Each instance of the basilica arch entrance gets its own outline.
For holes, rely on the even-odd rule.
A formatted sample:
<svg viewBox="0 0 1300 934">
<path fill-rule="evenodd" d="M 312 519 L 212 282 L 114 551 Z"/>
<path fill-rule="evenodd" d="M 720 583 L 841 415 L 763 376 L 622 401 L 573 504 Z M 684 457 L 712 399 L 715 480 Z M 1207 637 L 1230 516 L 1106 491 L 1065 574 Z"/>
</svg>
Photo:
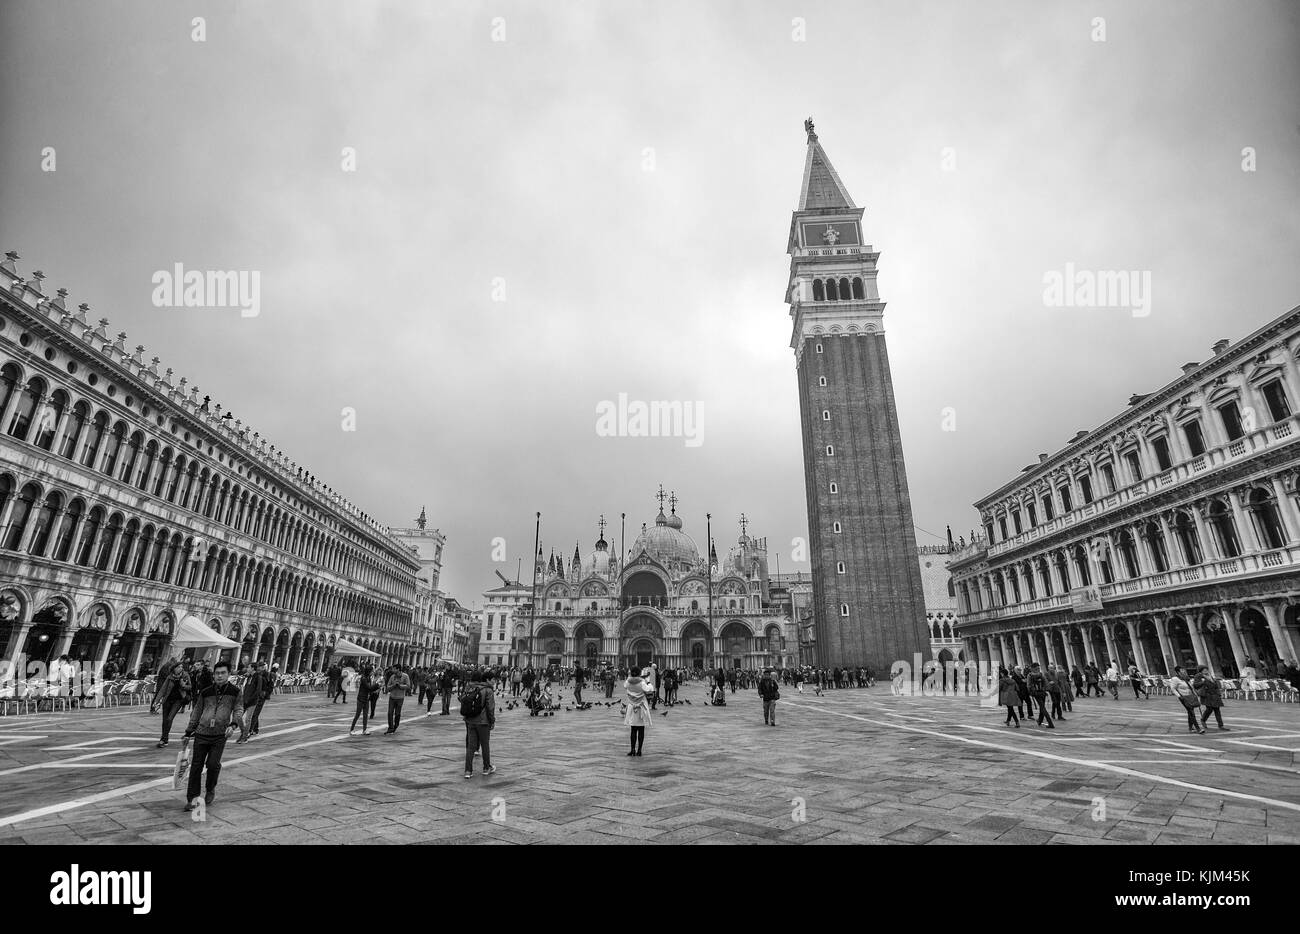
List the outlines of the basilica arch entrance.
<svg viewBox="0 0 1300 934">
<path fill-rule="evenodd" d="M 634 666 L 643 669 L 647 667 L 654 661 L 655 647 L 654 642 L 647 638 L 639 638 L 632 643 L 628 653 L 628 661 L 629 667 Z"/>
</svg>

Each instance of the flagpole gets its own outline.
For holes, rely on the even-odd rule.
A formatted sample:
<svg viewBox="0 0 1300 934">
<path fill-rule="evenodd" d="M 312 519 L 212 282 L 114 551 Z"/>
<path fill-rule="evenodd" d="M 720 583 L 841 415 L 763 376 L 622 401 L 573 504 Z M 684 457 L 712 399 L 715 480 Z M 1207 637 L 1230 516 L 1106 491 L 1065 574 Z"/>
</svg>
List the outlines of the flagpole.
<svg viewBox="0 0 1300 934">
<path fill-rule="evenodd" d="M 711 562 L 713 551 L 711 533 L 711 513 L 706 513 L 706 575 L 708 583 L 707 590 L 707 596 L 710 643 L 714 649 L 712 661 L 717 662 L 718 658 L 718 649 L 714 635 L 713 616 L 713 593 L 712 589 Z"/>
<path fill-rule="evenodd" d="M 532 595 L 530 609 L 530 621 L 528 655 L 528 667 L 532 667 L 533 661 L 533 652 L 536 606 L 537 574 L 538 566 L 537 555 L 540 549 L 540 520 L 541 512 L 536 512 L 535 543 L 533 552 L 534 560 L 534 569 L 532 587 Z"/>
</svg>

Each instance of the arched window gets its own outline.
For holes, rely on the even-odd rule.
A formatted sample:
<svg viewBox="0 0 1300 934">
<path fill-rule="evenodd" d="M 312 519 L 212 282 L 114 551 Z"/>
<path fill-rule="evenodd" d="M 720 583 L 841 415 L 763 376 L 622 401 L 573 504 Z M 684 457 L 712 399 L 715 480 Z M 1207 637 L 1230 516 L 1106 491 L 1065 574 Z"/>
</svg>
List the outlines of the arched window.
<svg viewBox="0 0 1300 934">
<path fill-rule="evenodd" d="M 89 416 L 89 406 L 84 402 L 78 402 L 73 409 L 58 452 L 59 456 L 69 459 L 73 459 L 86 422 Z"/>
<path fill-rule="evenodd" d="M 93 546 L 103 524 L 105 511 L 103 507 L 96 506 L 90 510 L 74 563 L 80 566 L 89 566 L 91 558 Z"/>
<path fill-rule="evenodd" d="M 1069 570 L 1069 563 L 1064 552 L 1058 551 L 1054 553 L 1052 560 L 1060 577 L 1062 586 L 1065 591 L 1069 591 L 1072 587 L 1071 578 Z"/>
<path fill-rule="evenodd" d="M 36 556 L 44 556 L 49 540 L 63 502 L 63 495 L 56 491 L 51 491 L 46 497 L 37 518 L 37 523 L 29 549 L 29 553 Z"/>
<path fill-rule="evenodd" d="M 846 567 L 845 562 L 841 561 L 837 563 L 837 574 L 846 574 Z"/>
<path fill-rule="evenodd" d="M 1091 584 L 1091 574 L 1087 554 L 1083 545 L 1076 545 L 1072 550 L 1072 555 L 1076 570 L 1082 586 L 1086 587 Z"/>
<path fill-rule="evenodd" d="M 152 495 L 160 498 L 163 494 L 165 489 L 173 458 L 173 452 L 171 447 L 167 447 L 162 450 L 160 457 L 161 469 L 158 470 L 156 479 L 153 484 Z"/>
<path fill-rule="evenodd" d="M 842 603 L 840 606 L 840 617 L 849 617 L 849 607 L 847 603 Z"/>
<path fill-rule="evenodd" d="M 131 558 L 131 552 L 139 536 L 140 522 L 133 518 L 126 525 L 122 538 L 122 545 L 119 551 L 118 558 L 113 571 L 119 574 L 126 574 L 129 570 L 128 566 Z"/>
<path fill-rule="evenodd" d="M 821 280 L 814 279 L 812 285 L 813 301 L 821 302 L 825 300 L 825 292 Z"/>
<path fill-rule="evenodd" d="M 3 549 L 15 552 L 20 546 L 34 507 L 39 497 L 39 489 L 33 482 L 24 486 L 12 508 L 10 523 L 4 538 Z"/>
<path fill-rule="evenodd" d="M 53 444 L 55 433 L 64 415 L 69 399 L 68 394 L 62 390 L 56 390 L 52 395 L 50 401 L 44 408 L 38 421 L 34 444 L 41 449 L 50 450 Z"/>
<path fill-rule="evenodd" d="M 107 437 L 105 444 L 105 450 L 103 464 L 103 469 L 106 474 L 112 476 L 117 465 L 125 441 L 127 425 L 119 420 Z"/>
<path fill-rule="evenodd" d="M 836 280 L 832 278 L 826 280 L 826 295 L 828 301 L 835 301 L 839 300 L 838 288 Z"/>
<path fill-rule="evenodd" d="M 842 300 L 849 300 L 851 296 L 851 288 L 849 280 L 847 277 L 839 279 L 839 293 Z"/>
<path fill-rule="evenodd" d="M 1247 503 L 1257 536 L 1263 548 L 1271 550 L 1283 547 L 1286 543 L 1286 536 L 1281 523 L 1276 503 L 1268 492 L 1260 487 L 1251 492 Z"/>
<path fill-rule="evenodd" d="M 17 387 L 20 376 L 20 369 L 14 363 L 7 363 L 0 370 L 0 413 L 6 411 Z"/>
<path fill-rule="evenodd" d="M 822 421 L 830 421 L 830 410 L 822 410 Z"/>
<path fill-rule="evenodd" d="M 167 489 L 166 498 L 168 502 L 175 503 L 178 492 L 186 469 L 187 463 L 186 459 L 182 456 L 175 458 L 174 470 L 172 474 L 170 483 Z"/>
<path fill-rule="evenodd" d="M 852 281 L 852 295 L 854 299 L 858 299 L 860 300 L 864 298 L 863 280 L 859 277 L 855 277 Z"/>
<path fill-rule="evenodd" d="M 838 485 L 836 481 L 831 481 L 829 485 L 829 492 L 833 494 L 838 493 Z"/>
<path fill-rule="evenodd" d="M 823 346 L 820 342 L 815 345 L 815 351 L 818 355 L 823 353 Z"/>
<path fill-rule="evenodd" d="M 74 498 L 69 505 L 59 529 L 52 552 L 52 557 L 58 561 L 68 561 L 84 510 L 83 501 Z"/>
<path fill-rule="evenodd" d="M 1239 557 L 1242 553 L 1240 541 L 1233 517 L 1227 504 L 1217 498 L 1210 502 L 1208 517 L 1208 522 L 1214 534 L 1221 555 L 1226 558 L 1232 558 Z"/>
<path fill-rule="evenodd" d="M 43 380 L 33 377 L 27 384 L 15 410 L 8 429 L 8 433 L 19 440 L 26 440 L 46 386 Z"/>
<path fill-rule="evenodd" d="M 1168 553 L 1163 531 L 1157 522 L 1148 521 L 1143 528 L 1143 536 L 1147 543 L 1149 552 L 1152 557 L 1157 573 L 1163 573 L 1169 570 Z"/>
<path fill-rule="evenodd" d="M 136 431 L 131 435 L 128 447 L 122 458 L 122 465 L 119 478 L 123 483 L 131 483 L 135 470 L 140 459 L 140 453 L 144 440 L 143 432 Z"/>
<path fill-rule="evenodd" d="M 833 445 L 826 445 L 826 456 L 834 456 L 834 449 Z"/>
<path fill-rule="evenodd" d="M 827 378 L 824 376 L 819 376 L 819 387 L 827 387 Z"/>
<path fill-rule="evenodd" d="M 114 547 L 118 540 L 123 524 L 123 515 L 115 512 L 110 518 L 100 542 L 94 563 L 96 570 L 107 571 Z"/>
<path fill-rule="evenodd" d="M 151 524 L 146 524 L 139 537 L 139 545 L 136 551 L 136 557 L 129 574 L 135 577 L 143 577 L 147 561 L 147 557 L 154 543 L 155 529 Z"/>
<path fill-rule="evenodd" d="M 81 456 L 81 465 L 93 469 L 95 468 L 102 440 L 107 429 L 109 418 L 107 414 L 101 411 L 95 417 L 86 437 Z"/>
<path fill-rule="evenodd" d="M 839 521 L 833 522 L 832 530 L 834 534 L 840 534 L 842 531 L 842 527 Z"/>
<path fill-rule="evenodd" d="M 1187 512 L 1180 511 L 1176 514 L 1174 526 L 1174 534 L 1182 551 L 1183 557 L 1188 565 L 1193 566 L 1202 564 L 1204 560 L 1202 549 L 1197 528 L 1193 519 Z"/>
<path fill-rule="evenodd" d="M 1140 567 L 1136 552 L 1136 546 L 1132 535 L 1129 530 L 1125 529 L 1118 532 L 1118 544 L 1127 577 L 1131 579 L 1139 577 Z"/>
</svg>

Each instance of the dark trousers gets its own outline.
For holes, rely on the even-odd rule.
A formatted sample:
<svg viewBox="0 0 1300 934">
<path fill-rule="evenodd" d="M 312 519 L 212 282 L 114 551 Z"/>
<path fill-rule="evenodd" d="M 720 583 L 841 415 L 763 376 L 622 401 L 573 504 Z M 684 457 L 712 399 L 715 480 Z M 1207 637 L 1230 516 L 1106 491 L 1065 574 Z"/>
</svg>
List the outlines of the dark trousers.
<svg viewBox="0 0 1300 934">
<path fill-rule="evenodd" d="M 1212 713 L 1216 720 L 1217 726 L 1222 729 L 1224 726 L 1220 707 L 1212 707 L 1206 706 L 1201 717 L 1201 723 L 1204 727 Z"/>
<path fill-rule="evenodd" d="M 267 700 L 263 698 L 258 700 L 252 714 L 250 729 L 251 734 L 259 732 L 259 716 Z"/>
<path fill-rule="evenodd" d="M 582 690 L 583 686 L 582 683 L 575 683 L 574 688 L 574 699 L 575 703 L 583 703 L 582 696 Z"/>
<path fill-rule="evenodd" d="M 1189 730 L 1198 730 L 1203 729 L 1197 720 L 1196 713 L 1197 707 L 1180 700 L 1185 708 L 1187 716 Z"/>
<path fill-rule="evenodd" d="M 424 703 L 425 693 L 425 689 L 422 684 L 418 689 L 417 702 L 417 706 Z"/>
<path fill-rule="evenodd" d="M 630 735 L 631 751 L 640 753 L 644 743 L 645 731 L 645 727 L 634 727 L 630 727 L 631 731 Z"/>
<path fill-rule="evenodd" d="M 612 680 L 605 683 L 605 698 L 612 698 L 614 684 Z"/>
<path fill-rule="evenodd" d="M 1061 695 L 1058 693 L 1051 693 L 1052 716 L 1058 718 L 1062 717 L 1061 702 Z"/>
<path fill-rule="evenodd" d="M 1096 696 L 1100 697 L 1104 695 L 1098 682 L 1088 682 L 1084 696 L 1092 696 L 1095 689 Z"/>
<path fill-rule="evenodd" d="M 1081 683 L 1075 685 L 1074 694 L 1075 697 L 1081 697 L 1085 696 L 1084 693 L 1083 688 Z"/>
<path fill-rule="evenodd" d="M 516 697 L 520 695 L 521 683 L 516 681 L 511 681 L 511 695 Z"/>
<path fill-rule="evenodd" d="M 362 695 L 358 694 L 356 702 L 356 708 L 350 730 L 355 730 L 356 724 L 359 717 L 362 721 L 363 731 L 368 729 L 368 714 L 370 706 L 369 701 Z"/>
<path fill-rule="evenodd" d="M 207 770 L 206 785 L 206 792 L 211 795 L 215 790 L 221 769 L 221 758 L 228 738 L 224 733 L 216 738 L 197 734 L 193 738 L 193 750 L 188 782 L 187 801 L 191 802 L 199 796 L 205 765 Z"/>
<path fill-rule="evenodd" d="M 443 689 L 441 696 L 442 706 L 441 713 L 447 716 L 450 712 L 450 701 L 452 695 L 450 689 Z"/>
<path fill-rule="evenodd" d="M 491 767 L 490 744 L 490 728 L 487 724 L 473 725 L 467 725 L 465 771 L 473 772 L 474 753 L 481 749 L 484 769 Z"/>
<path fill-rule="evenodd" d="M 374 720 L 379 696 L 379 691 L 372 691 L 369 696 L 369 717 Z"/>
<path fill-rule="evenodd" d="M 1016 709 L 1014 705 L 1006 705 L 1007 715 L 1005 722 L 1009 724 L 1014 721 L 1018 724 L 1020 719 L 1017 714 Z"/>
<path fill-rule="evenodd" d="M 1039 711 L 1037 717 L 1036 722 L 1041 725 L 1045 717 L 1049 726 L 1053 725 L 1053 720 L 1047 709 L 1046 702 L 1046 695 L 1038 695 L 1036 696 L 1031 696 L 1031 714 L 1033 707 L 1033 701 L 1037 701 Z"/>
<path fill-rule="evenodd" d="M 170 700 L 164 702 L 162 709 L 162 721 L 160 741 L 165 742 L 169 741 L 169 734 L 174 718 L 183 706 L 183 702 L 179 701 L 175 701 Z"/>
<path fill-rule="evenodd" d="M 776 701 L 764 699 L 763 702 L 764 717 L 765 723 L 770 722 L 775 724 L 776 708 Z"/>
<path fill-rule="evenodd" d="M 395 732 L 400 724 L 402 707 L 404 702 L 404 698 L 396 698 L 390 695 L 387 714 L 388 726 L 389 732 Z"/>
<path fill-rule="evenodd" d="M 1134 692 L 1135 699 L 1139 696 L 1149 696 L 1147 691 L 1144 688 L 1141 682 L 1137 679 L 1133 679 L 1131 681 Z"/>
<path fill-rule="evenodd" d="M 426 712 L 431 712 L 434 700 L 437 695 L 432 689 L 425 693 Z"/>
</svg>

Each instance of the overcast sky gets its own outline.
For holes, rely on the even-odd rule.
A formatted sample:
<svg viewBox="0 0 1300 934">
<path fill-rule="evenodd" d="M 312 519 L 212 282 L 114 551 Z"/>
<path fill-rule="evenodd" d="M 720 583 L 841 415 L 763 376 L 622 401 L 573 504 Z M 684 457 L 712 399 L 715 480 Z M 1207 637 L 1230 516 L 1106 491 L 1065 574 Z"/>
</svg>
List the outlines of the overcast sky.
<svg viewBox="0 0 1300 934">
<path fill-rule="evenodd" d="M 1236 339 L 1300 303 L 1300 6 L 1287 2 L 1010 3 L 722 2 L 266 3 L 5 0 L 0 7 L 0 249 L 19 249 L 24 274 L 36 268 L 189 380 L 383 523 L 408 526 L 423 505 L 448 538 L 443 586 L 468 604 L 531 553 L 534 512 L 542 511 L 544 548 L 591 551 L 598 516 L 628 512 L 628 536 L 654 516 L 657 484 L 677 491 L 686 528 L 702 546 L 706 510 L 724 555 L 743 510 L 791 571 L 790 543 L 807 524 L 784 248 L 804 160 L 806 115 L 864 216 L 866 239 L 881 253 L 879 281 L 919 542 L 978 524 L 971 503 L 1123 407 L 1130 394 L 1160 387 L 1222 337 Z M 261 310 L 154 308 L 152 274 L 181 262 L 188 268 L 261 272 Z M 1072 262 L 1077 269 L 1150 271 L 1150 315 L 1113 308 L 1045 308 L 1043 276 Z M 703 439 L 597 437 L 596 406 L 619 397 L 700 403 Z M 492 564 L 492 538 L 506 538 L 508 561 Z M 43 148 L 55 148 L 56 172 L 41 171 Z M 356 432 L 342 431 L 344 407 L 356 409 Z M 205 17 L 206 42 L 193 41 L 193 17 Z M 344 147 L 355 148 L 356 172 L 342 170 Z M 942 431 L 944 407 L 955 408 L 956 431 Z M 1242 171 L 1244 147 L 1254 148 L 1256 171 Z"/>
</svg>

